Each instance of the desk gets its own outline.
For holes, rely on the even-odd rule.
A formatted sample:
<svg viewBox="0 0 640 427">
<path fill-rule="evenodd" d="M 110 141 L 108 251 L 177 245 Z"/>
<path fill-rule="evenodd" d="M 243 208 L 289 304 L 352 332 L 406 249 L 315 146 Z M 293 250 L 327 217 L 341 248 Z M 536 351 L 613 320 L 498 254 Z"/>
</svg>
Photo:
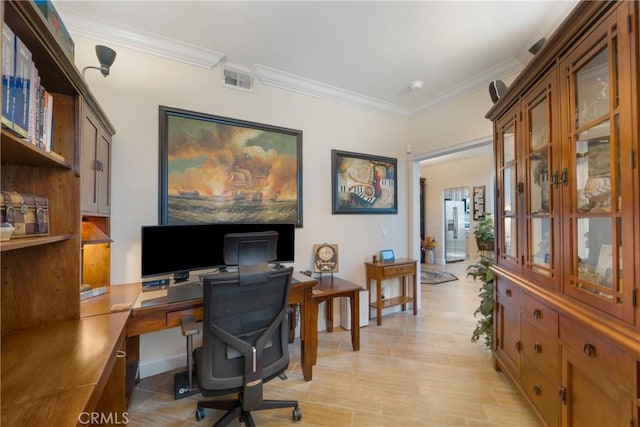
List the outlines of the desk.
<svg viewBox="0 0 640 427">
<path fill-rule="evenodd" d="M 413 314 L 417 316 L 417 278 L 416 267 L 417 261 L 412 259 L 398 259 L 393 261 L 379 262 L 366 262 L 366 282 L 367 290 L 371 291 L 370 286 L 371 279 L 376 281 L 376 301 L 368 305 L 376 309 L 377 325 L 382 325 L 382 309 L 394 306 L 401 305 L 404 312 L 407 303 L 413 303 Z M 382 298 L 382 281 L 395 278 L 401 278 L 402 292 L 401 296 L 392 298 Z M 407 293 L 407 278 L 413 276 L 412 296 Z"/>
<path fill-rule="evenodd" d="M 361 286 L 343 279 L 335 277 L 328 277 L 326 276 L 319 279 L 317 285 L 313 287 L 313 308 L 316 312 L 312 313 L 317 320 L 317 315 L 318 305 L 322 302 L 326 302 L 325 316 L 328 333 L 333 331 L 333 298 L 340 297 L 346 297 L 350 298 L 352 347 L 354 351 L 358 351 L 360 347 L 359 303 L 359 294 Z M 311 337 L 314 341 L 310 346 L 313 353 L 313 365 L 317 360 L 317 333 Z"/>
<path fill-rule="evenodd" d="M 203 298 L 167 303 L 166 290 L 141 292 L 140 283 L 111 286 L 109 293 L 81 302 L 81 316 L 108 311 L 115 304 L 132 303 L 131 315 L 127 325 L 127 391 L 131 391 L 139 360 L 139 336 L 143 334 L 180 326 L 181 317 L 187 315 L 193 315 L 198 322 L 203 320 Z M 309 382 L 312 378 L 312 368 L 315 363 L 317 339 L 317 312 L 314 308 L 312 297 L 312 288 L 317 284 L 316 280 L 294 272 L 294 277 L 299 281 L 292 284 L 289 295 L 289 304 L 299 304 L 301 316 L 300 340 L 301 344 L 301 367 L 304 379 Z"/>
<path fill-rule="evenodd" d="M 87 412 L 97 412 L 110 413 L 121 421 L 126 407 L 123 388 L 124 372 L 124 348 L 126 325 L 130 311 L 102 314 L 83 318 L 53 322 L 43 327 L 17 331 L 2 336 L 1 424 L 8 426 L 75 426 L 88 419 Z"/>
</svg>

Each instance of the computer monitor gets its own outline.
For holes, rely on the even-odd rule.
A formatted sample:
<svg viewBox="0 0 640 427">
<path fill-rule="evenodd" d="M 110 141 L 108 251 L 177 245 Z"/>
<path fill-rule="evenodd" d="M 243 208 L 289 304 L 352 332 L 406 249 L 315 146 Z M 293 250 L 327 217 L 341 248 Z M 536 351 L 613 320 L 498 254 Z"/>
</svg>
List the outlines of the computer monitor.
<svg viewBox="0 0 640 427">
<path fill-rule="evenodd" d="M 280 263 L 289 263 L 294 262 L 295 249 L 295 223 L 278 223 L 274 224 L 260 223 L 247 223 L 239 224 L 213 223 L 209 224 L 152 225 L 141 226 L 141 277 L 144 278 L 210 269 L 225 266 L 224 253 L 224 236 L 228 234 L 274 231 L 278 234 L 275 258 L 269 262 Z"/>
</svg>

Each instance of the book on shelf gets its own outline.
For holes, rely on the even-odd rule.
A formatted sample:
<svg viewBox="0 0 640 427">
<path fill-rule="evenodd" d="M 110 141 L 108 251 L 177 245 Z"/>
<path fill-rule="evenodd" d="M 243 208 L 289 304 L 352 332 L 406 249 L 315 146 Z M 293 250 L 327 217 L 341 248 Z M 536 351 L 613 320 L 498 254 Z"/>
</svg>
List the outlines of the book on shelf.
<svg viewBox="0 0 640 427">
<path fill-rule="evenodd" d="M 43 123 L 42 130 L 42 144 L 41 148 L 46 151 L 51 151 L 52 147 L 53 127 L 53 98 L 52 94 L 45 90 L 43 92 L 43 97 L 41 101 L 43 104 L 43 114 L 42 119 Z"/>
<path fill-rule="evenodd" d="M 38 120 L 39 108 L 38 90 L 40 85 L 40 78 L 38 72 L 38 70 L 32 62 L 31 71 L 31 83 L 29 93 L 29 103 L 28 126 L 28 133 L 27 140 L 33 144 L 38 146 L 37 124 Z"/>
<path fill-rule="evenodd" d="M 2 110 L 1 121 L 3 125 L 10 129 L 13 129 L 13 121 L 11 112 L 12 100 L 14 85 L 15 68 L 14 57 L 14 33 L 6 23 L 3 23 L 2 32 Z"/>
<path fill-rule="evenodd" d="M 32 68 L 33 64 L 30 50 L 24 44 L 17 35 L 15 38 L 15 88 L 13 94 L 13 103 L 12 107 L 13 127 L 14 132 L 25 138 L 29 137 L 28 136 L 29 108 Z"/>
</svg>

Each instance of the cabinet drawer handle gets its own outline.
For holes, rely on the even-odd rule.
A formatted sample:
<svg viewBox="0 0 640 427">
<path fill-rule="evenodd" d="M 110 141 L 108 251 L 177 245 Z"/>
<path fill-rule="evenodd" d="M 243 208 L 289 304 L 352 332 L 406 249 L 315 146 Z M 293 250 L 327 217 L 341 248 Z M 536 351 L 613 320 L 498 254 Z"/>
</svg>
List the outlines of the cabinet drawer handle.
<svg viewBox="0 0 640 427">
<path fill-rule="evenodd" d="M 596 350 L 595 346 L 587 342 L 587 343 L 584 344 L 583 348 L 583 352 L 589 357 L 595 357 L 596 355 Z"/>
<path fill-rule="evenodd" d="M 507 297 L 511 297 L 512 296 L 512 292 L 511 289 L 506 289 L 505 293 Z"/>
<path fill-rule="evenodd" d="M 538 354 L 541 354 L 542 352 L 542 347 L 539 343 L 535 343 L 533 347 L 534 351 Z"/>
<path fill-rule="evenodd" d="M 540 395 L 542 394 L 542 390 L 540 386 L 536 384 L 536 385 L 533 386 L 533 391 L 536 395 Z"/>
<path fill-rule="evenodd" d="M 517 341 L 515 344 L 515 349 L 519 352 L 520 352 L 522 348 L 522 344 L 521 341 Z"/>
<path fill-rule="evenodd" d="M 536 319 L 540 319 L 541 317 L 541 311 L 538 309 L 534 309 L 533 312 L 533 317 Z"/>
</svg>

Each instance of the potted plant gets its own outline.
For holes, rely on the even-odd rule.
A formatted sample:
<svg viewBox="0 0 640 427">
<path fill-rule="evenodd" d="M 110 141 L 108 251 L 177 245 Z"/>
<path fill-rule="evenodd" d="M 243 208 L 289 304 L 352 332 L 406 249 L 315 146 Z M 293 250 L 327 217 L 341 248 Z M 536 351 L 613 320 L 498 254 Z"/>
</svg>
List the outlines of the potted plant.
<svg viewBox="0 0 640 427">
<path fill-rule="evenodd" d="M 436 242 L 435 237 L 431 235 L 427 235 L 421 242 L 421 247 L 422 251 L 425 251 L 426 256 L 424 261 L 428 264 L 434 264 L 434 255 L 433 251 L 436 246 Z"/>
<path fill-rule="evenodd" d="M 482 282 L 479 292 L 480 303 L 473 316 L 477 317 L 480 316 L 475 329 L 473 330 L 471 341 L 476 342 L 483 336 L 485 344 L 488 348 L 493 348 L 494 338 L 493 318 L 494 302 L 494 276 L 493 272 L 490 268 L 494 261 L 493 257 L 494 243 L 494 226 L 493 215 L 490 213 L 484 213 L 475 227 L 474 234 L 478 248 L 481 251 L 478 262 L 467 267 L 467 275 Z"/>
<path fill-rule="evenodd" d="M 494 219 L 492 214 L 485 212 L 480 217 L 474 228 L 473 232 L 479 251 L 494 251 Z"/>
<path fill-rule="evenodd" d="M 475 343 L 483 336 L 485 344 L 488 348 L 493 348 L 494 338 L 493 320 L 494 298 L 494 275 L 490 268 L 493 263 L 492 257 L 488 256 L 484 253 L 482 253 L 478 262 L 467 267 L 467 276 L 472 276 L 475 281 L 479 279 L 482 283 L 479 292 L 480 303 L 474 314 L 475 317 L 480 316 L 476 326 L 472 333 L 471 341 Z"/>
</svg>

